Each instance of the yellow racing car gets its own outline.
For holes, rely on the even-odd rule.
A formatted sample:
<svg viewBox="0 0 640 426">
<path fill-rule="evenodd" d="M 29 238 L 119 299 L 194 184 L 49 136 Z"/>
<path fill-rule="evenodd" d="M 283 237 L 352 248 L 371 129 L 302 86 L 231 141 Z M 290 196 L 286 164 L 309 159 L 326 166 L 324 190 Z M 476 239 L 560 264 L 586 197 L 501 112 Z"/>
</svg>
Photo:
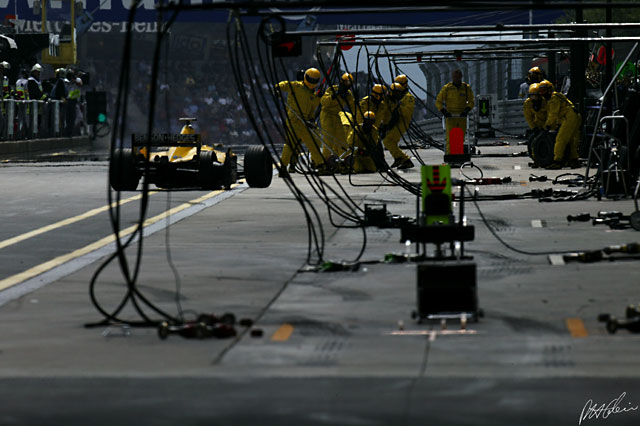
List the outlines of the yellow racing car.
<svg viewBox="0 0 640 426">
<path fill-rule="evenodd" d="M 180 134 L 156 134 L 148 135 L 132 134 L 132 148 L 116 148 L 110 161 L 109 174 L 110 186 L 117 191 L 135 191 L 142 176 L 146 175 L 149 181 L 160 188 L 173 189 L 213 189 L 228 188 L 238 180 L 237 156 L 229 149 L 225 152 L 216 151 L 212 146 L 202 144 L 200 135 L 196 133 L 191 123 L 196 118 L 183 118 L 179 120 L 185 122 Z M 244 157 L 244 177 L 250 187 L 265 188 L 271 184 L 273 168 L 271 157 L 267 149 L 261 145 L 253 145 L 248 148 Z"/>
</svg>

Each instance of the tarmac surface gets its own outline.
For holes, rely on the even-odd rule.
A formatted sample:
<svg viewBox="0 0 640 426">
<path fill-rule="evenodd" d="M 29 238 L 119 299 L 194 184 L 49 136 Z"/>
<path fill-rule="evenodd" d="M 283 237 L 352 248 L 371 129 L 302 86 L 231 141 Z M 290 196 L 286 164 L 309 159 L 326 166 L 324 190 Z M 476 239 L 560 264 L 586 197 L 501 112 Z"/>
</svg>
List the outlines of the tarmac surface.
<svg viewBox="0 0 640 426">
<path fill-rule="evenodd" d="M 353 271 L 310 272 L 305 269 L 308 242 L 305 215 L 282 179 L 276 177 L 268 189 L 254 189 L 241 184 L 228 191 L 157 191 L 151 194 L 137 282 L 140 293 L 169 314 L 177 315 L 176 288 L 187 320 L 201 313 L 231 313 L 255 321 L 252 329 L 237 326 L 238 336 L 226 339 L 186 339 L 175 334 L 162 341 L 156 329 L 108 325 L 84 327 L 103 318 L 89 298 L 89 282 L 114 249 L 107 206 L 107 161 L 94 160 L 0 164 L 1 219 L 5 225 L 0 229 L 0 425 L 96 424 L 193 425 L 573 425 L 577 424 L 640 425 L 640 337 L 623 329 L 610 335 L 597 317 L 602 312 L 624 318 L 626 305 L 638 303 L 639 262 L 630 260 L 562 264 L 560 256 L 530 255 L 508 249 L 490 233 L 484 221 L 511 247 L 532 253 L 593 250 L 638 241 L 637 231 L 567 221 L 567 215 L 616 210 L 628 214 L 635 208 L 630 198 L 543 203 L 535 199 L 478 201 L 481 214 L 471 201 L 465 208 L 468 223 L 475 226 L 475 239 L 464 247 L 477 266 L 478 300 L 484 316 L 461 331 L 459 321 L 418 323 L 410 317 L 416 306 L 417 262 L 384 263 L 385 255 L 411 253 L 416 249 L 400 242 L 400 229 L 367 227 L 363 262 Z M 566 185 L 528 181 L 530 173 L 552 178 L 567 172 L 584 173 L 584 169 L 553 171 L 528 168 L 528 157 L 478 157 L 472 159 L 487 177 L 511 177 L 511 184 L 479 186 L 479 195 L 523 194 L 534 189 L 567 189 Z M 352 182 L 369 186 L 351 186 L 347 175 L 337 177 L 356 204 L 385 203 L 392 214 L 415 217 L 416 197 L 396 186 L 387 186 L 379 174 L 354 175 Z M 355 259 L 363 243 L 363 230 L 332 227 L 325 208 L 299 173 L 292 176 L 314 203 L 324 223 L 325 260 L 348 261 Z M 96 276 L 96 296 L 109 313 L 126 297 L 127 285 L 118 261 L 112 261 Z M 122 192 L 121 229 L 136 225 L 140 208 L 139 192 Z M 481 154 L 506 154 L 525 150 L 512 139 L 509 146 L 481 146 Z M 419 151 L 426 164 L 441 164 L 442 152 L 432 149 Z M 121 316 L 131 322 L 141 319 L 128 302 Z M 420 180 L 419 167 L 399 173 L 412 183 Z M 137 244 L 126 251 L 130 269 L 134 270 Z M 470 178 L 479 177 L 478 169 L 463 169 Z M 262 330 L 262 337 L 251 337 L 251 330 Z M 145 307 L 151 319 L 160 316 Z M 465 178 L 455 169 L 452 176 Z"/>
</svg>

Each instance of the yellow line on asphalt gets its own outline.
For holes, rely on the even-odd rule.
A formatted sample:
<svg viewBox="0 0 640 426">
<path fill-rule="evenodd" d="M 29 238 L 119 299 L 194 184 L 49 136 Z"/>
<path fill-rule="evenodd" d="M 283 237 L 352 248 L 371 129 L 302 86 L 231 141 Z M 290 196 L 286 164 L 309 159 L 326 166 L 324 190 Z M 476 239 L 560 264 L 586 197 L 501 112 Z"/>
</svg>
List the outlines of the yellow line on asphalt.
<svg viewBox="0 0 640 426">
<path fill-rule="evenodd" d="M 291 335 L 294 329 L 293 325 L 288 324 L 284 324 L 271 336 L 271 341 L 276 341 L 278 342 L 287 341 Z"/>
<path fill-rule="evenodd" d="M 107 205 L 90 210 L 82 214 L 66 219 L 60 221 L 26 233 L 8 239 L 0 242 L 0 250 L 28 239 L 59 228 L 65 226 L 78 222 L 106 211 L 111 207 L 115 207 L 118 203 L 114 201 L 111 205 Z M 126 199 L 120 200 L 120 205 L 122 205 L 142 198 L 142 193 Z M 151 195 L 157 193 L 157 191 L 153 191 L 148 193 Z"/>
<path fill-rule="evenodd" d="M 37 276 L 65 263 L 99 249 L 115 241 L 115 235 L 110 235 L 93 243 L 67 254 L 63 255 L 19 273 L 4 279 L 0 281 L 0 291 L 16 285 L 24 281 Z M 144 228 L 170 216 L 204 201 L 217 195 L 224 191 L 218 190 L 209 193 L 173 208 L 144 221 Z M 137 225 L 133 225 L 120 231 L 121 238 L 131 234 L 137 229 Z"/>
<path fill-rule="evenodd" d="M 566 325 L 570 332 L 572 337 L 576 338 L 580 338 L 587 337 L 588 335 L 587 331 L 583 322 L 580 318 L 566 318 Z"/>
</svg>

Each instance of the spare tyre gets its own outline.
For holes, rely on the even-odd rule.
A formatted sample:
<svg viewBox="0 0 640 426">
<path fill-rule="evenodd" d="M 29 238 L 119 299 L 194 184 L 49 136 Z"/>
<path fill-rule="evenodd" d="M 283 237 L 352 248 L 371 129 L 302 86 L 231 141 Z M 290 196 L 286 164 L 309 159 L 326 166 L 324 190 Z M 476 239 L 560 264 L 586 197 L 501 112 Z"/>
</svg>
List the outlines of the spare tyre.
<svg viewBox="0 0 640 426">
<path fill-rule="evenodd" d="M 273 165 L 270 153 L 263 145 L 252 145 L 246 150 L 244 158 L 244 172 L 247 183 L 250 187 L 259 188 L 268 188 L 271 182 L 273 175 Z"/>
<path fill-rule="evenodd" d="M 547 167 L 553 162 L 554 156 L 554 150 L 555 140 L 557 133 L 543 132 L 531 142 L 531 156 L 535 162 L 540 167 Z"/>
</svg>

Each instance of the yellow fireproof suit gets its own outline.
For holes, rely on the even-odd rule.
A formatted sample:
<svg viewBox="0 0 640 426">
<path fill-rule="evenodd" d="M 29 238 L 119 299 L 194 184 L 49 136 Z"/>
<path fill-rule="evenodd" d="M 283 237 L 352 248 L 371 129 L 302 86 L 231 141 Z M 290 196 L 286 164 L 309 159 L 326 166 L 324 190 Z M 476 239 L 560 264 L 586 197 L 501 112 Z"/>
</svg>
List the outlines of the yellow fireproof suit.
<svg viewBox="0 0 640 426">
<path fill-rule="evenodd" d="M 354 161 L 353 166 L 354 173 L 373 172 L 377 171 L 377 168 L 373 159 L 371 156 L 377 147 L 379 135 L 377 129 L 374 124 L 368 136 L 362 128 L 362 124 L 358 124 L 356 128 L 352 129 L 348 137 L 348 141 L 349 147 L 354 147 L 352 152 Z"/>
<path fill-rule="evenodd" d="M 320 97 L 316 94 L 314 90 L 310 89 L 301 81 L 282 81 L 276 85 L 280 91 L 289 93 L 286 101 L 287 111 L 287 138 L 282 152 L 281 161 L 281 167 L 287 167 L 294 152 L 299 153 L 301 149 L 298 142 L 302 141 L 307 147 L 310 153 L 315 167 L 323 163 L 323 158 L 318 147 L 318 142 L 311 129 L 307 128 L 307 122 L 311 123 L 315 118 L 315 113 L 320 103 Z"/>
<path fill-rule="evenodd" d="M 323 154 L 326 159 L 333 153 L 340 157 L 345 152 L 347 135 L 343 128 L 339 113 L 347 109 L 354 111 L 355 105 L 355 100 L 351 90 L 347 90 L 343 96 L 338 95 L 339 85 L 334 85 L 326 90 L 321 100 L 320 127 L 321 125 L 324 141 L 326 146 L 323 149 Z"/>
<path fill-rule="evenodd" d="M 369 96 L 365 96 L 359 103 L 359 107 L 357 111 L 357 122 L 362 124 L 363 120 L 363 114 L 368 111 L 371 111 L 375 113 L 375 119 L 374 127 L 379 128 L 381 124 L 385 124 L 388 123 L 391 115 L 391 111 L 388 104 L 386 100 L 382 100 L 378 103 L 375 103 L 373 99 Z"/>
<path fill-rule="evenodd" d="M 408 130 L 413 114 L 415 106 L 415 99 L 411 93 L 407 90 L 402 98 L 397 103 L 392 101 L 389 104 L 391 113 L 390 116 L 393 116 L 394 111 L 397 111 L 398 117 L 397 123 L 387 130 L 387 133 L 383 141 L 385 147 L 393 157 L 395 161 L 406 161 L 410 157 L 397 146 L 403 134 Z"/>
<path fill-rule="evenodd" d="M 537 128 L 542 129 L 544 128 L 547 118 L 547 110 L 546 105 L 547 103 L 545 99 L 541 99 L 541 108 L 536 112 L 533 107 L 533 102 L 531 98 L 527 98 L 523 105 L 523 111 L 525 119 L 530 128 L 533 129 Z"/>
<path fill-rule="evenodd" d="M 466 135 L 467 123 L 467 117 L 458 117 L 467 108 L 472 109 L 474 106 L 474 95 L 469 83 L 462 82 L 458 88 L 451 82 L 445 84 L 437 96 L 435 104 L 437 109 L 440 110 L 445 107 L 447 111 L 454 116 L 445 119 L 446 131 L 446 149 L 445 153 L 450 153 L 449 140 L 450 130 L 459 126 Z"/>
<path fill-rule="evenodd" d="M 547 102 L 547 119 L 545 125 L 546 128 L 558 131 L 554 149 L 554 162 L 561 162 L 568 144 L 570 148 L 569 160 L 578 159 L 578 149 L 580 138 L 580 132 L 581 118 L 580 114 L 576 112 L 573 104 L 564 94 L 557 92 L 553 92 L 552 96 Z"/>
<path fill-rule="evenodd" d="M 377 103 L 375 103 L 369 96 L 362 98 L 357 108 L 356 109 L 355 114 L 357 118 L 353 122 L 353 114 L 346 112 L 340 112 L 339 115 L 345 135 L 349 135 L 355 126 L 363 122 L 363 114 L 368 111 L 374 112 L 376 119 L 374 125 L 377 130 L 380 126 L 380 125 L 388 122 L 391 114 L 388 104 L 384 99 Z"/>
</svg>

